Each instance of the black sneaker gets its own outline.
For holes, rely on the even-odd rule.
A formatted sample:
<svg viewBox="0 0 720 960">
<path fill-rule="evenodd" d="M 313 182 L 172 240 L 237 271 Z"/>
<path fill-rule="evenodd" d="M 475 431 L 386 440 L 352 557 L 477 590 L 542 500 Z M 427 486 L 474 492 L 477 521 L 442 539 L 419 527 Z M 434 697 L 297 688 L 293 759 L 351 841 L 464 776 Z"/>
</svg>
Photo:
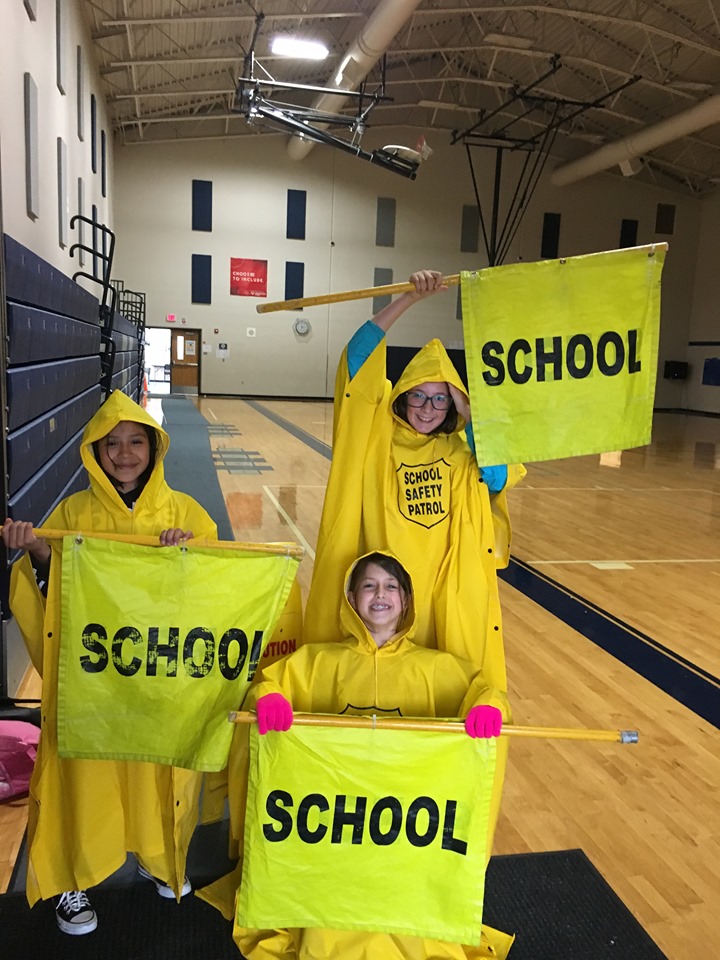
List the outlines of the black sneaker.
<svg viewBox="0 0 720 960">
<path fill-rule="evenodd" d="M 138 862 L 138 871 L 140 876 L 153 882 L 160 896 L 167 899 L 176 899 L 176 895 L 173 889 L 164 881 L 152 875 Z M 192 888 L 189 879 L 185 876 L 181 893 L 182 898 L 191 892 Z"/>
<path fill-rule="evenodd" d="M 94 931 L 97 926 L 97 915 L 84 891 L 70 891 L 62 894 L 57 898 L 55 908 L 58 927 L 64 932 L 71 935 L 83 935 Z"/>
</svg>

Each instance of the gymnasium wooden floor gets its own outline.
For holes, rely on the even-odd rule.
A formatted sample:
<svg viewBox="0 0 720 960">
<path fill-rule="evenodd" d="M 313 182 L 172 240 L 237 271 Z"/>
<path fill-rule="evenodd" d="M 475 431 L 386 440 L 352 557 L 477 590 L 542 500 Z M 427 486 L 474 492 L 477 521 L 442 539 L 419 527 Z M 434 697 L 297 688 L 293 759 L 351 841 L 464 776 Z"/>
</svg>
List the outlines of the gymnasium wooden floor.
<svg viewBox="0 0 720 960">
<path fill-rule="evenodd" d="M 720 955 L 720 744 L 717 728 L 680 701 L 582 635 L 583 625 L 556 615 L 504 581 L 501 585 L 509 688 L 516 723 L 563 727 L 639 729 L 641 741 L 635 746 L 592 742 L 513 740 L 494 852 L 500 855 L 581 847 L 670 960 L 691 960 Z M 618 454 L 529 465 L 527 480 L 511 494 L 515 558 L 586 600 L 612 623 L 651 642 L 667 662 L 679 661 L 688 673 L 700 675 L 718 716 L 720 652 L 720 419 L 657 413 L 651 446 Z M 327 403 L 200 398 L 196 404 L 208 422 L 219 479 L 237 540 L 296 540 L 307 546 L 299 577 L 305 593 L 309 584 L 329 462 L 332 404 Z M 0 884 L 8 881 L 15 841 L 0 852 Z M 0 806 L 0 833 L 8 835 L 11 812 Z"/>
</svg>

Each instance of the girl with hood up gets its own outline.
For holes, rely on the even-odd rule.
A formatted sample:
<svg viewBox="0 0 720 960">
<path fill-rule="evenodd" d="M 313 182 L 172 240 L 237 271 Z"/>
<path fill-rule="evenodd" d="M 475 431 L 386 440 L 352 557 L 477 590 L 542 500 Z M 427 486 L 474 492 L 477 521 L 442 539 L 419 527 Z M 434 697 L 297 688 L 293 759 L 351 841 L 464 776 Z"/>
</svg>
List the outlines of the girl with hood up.
<svg viewBox="0 0 720 960">
<path fill-rule="evenodd" d="M 521 465 L 479 468 L 473 452 L 469 401 L 466 389 L 439 339 L 430 341 L 412 358 L 394 388 L 386 377 L 386 332 L 416 302 L 447 289 L 440 272 L 420 271 L 410 276 L 416 290 L 399 296 L 356 332 L 341 358 L 335 385 L 333 453 L 304 624 L 305 636 L 326 643 L 341 636 L 337 607 L 325 599 L 343 594 L 343 573 L 358 553 L 377 545 L 389 548 L 411 575 L 416 599 L 416 644 L 443 649 L 474 664 L 491 687 L 505 692 L 507 687 L 497 569 L 509 563 L 510 527 L 506 493 L 526 472 Z M 507 752 L 507 739 L 499 742 L 488 851 L 498 813 Z"/>
<path fill-rule="evenodd" d="M 160 896 L 178 899 L 191 890 L 184 872 L 188 846 L 195 826 L 202 773 L 144 762 L 61 759 L 57 751 L 57 697 L 61 596 L 61 559 L 44 540 L 35 537 L 31 523 L 7 519 L 1 531 L 7 548 L 27 551 L 12 569 L 10 603 L 33 663 L 42 678 L 42 734 L 30 789 L 28 839 L 27 897 L 31 907 L 37 900 L 55 897 L 58 927 L 68 934 L 85 934 L 97 928 L 97 917 L 84 890 L 101 882 L 124 864 L 128 851 L 137 854 L 141 876 L 154 882 Z M 115 391 L 87 424 L 81 443 L 81 458 L 89 476 L 90 487 L 63 500 L 45 521 L 49 529 L 159 536 L 160 545 L 173 546 L 193 537 L 216 540 L 218 531 L 208 513 L 188 495 L 171 489 L 164 479 L 163 461 L 169 446 L 169 435 L 139 406 L 120 391 Z M 47 599 L 42 595 L 37 582 L 47 577 Z"/>
<path fill-rule="evenodd" d="M 333 454 L 305 620 L 306 635 L 321 643 L 338 638 L 338 613 L 324 598 L 342 595 L 342 574 L 360 550 L 376 544 L 385 544 L 411 573 L 417 600 L 416 642 L 429 647 L 439 646 L 475 663 L 495 686 L 505 688 L 505 677 L 496 570 L 508 563 L 510 532 L 506 493 L 525 474 L 522 466 L 479 468 L 473 453 L 468 393 L 439 339 L 431 341 L 411 360 L 394 388 L 386 378 L 386 333 L 406 310 L 420 300 L 447 289 L 439 272 L 421 271 L 410 277 L 417 290 L 401 295 L 356 332 L 341 358 L 336 379 Z"/>
<path fill-rule="evenodd" d="M 290 729 L 294 711 L 367 715 L 378 712 L 410 717 L 465 717 L 465 729 L 471 737 L 497 737 L 508 709 L 504 694 L 489 684 L 472 663 L 442 651 L 421 646 L 414 641 L 415 621 L 412 586 L 409 575 L 395 557 L 383 551 L 365 555 L 350 568 L 340 609 L 341 639 L 334 643 L 306 643 L 289 656 L 266 668 L 250 695 L 255 706 L 260 734 Z M 385 960 L 471 960 L 505 957 L 514 938 L 484 926 L 481 946 L 474 947 L 388 934 L 318 929 L 257 930 L 238 927 L 236 920 L 232 937 L 247 960 L 337 960 L 365 957 L 381 957 Z"/>
</svg>

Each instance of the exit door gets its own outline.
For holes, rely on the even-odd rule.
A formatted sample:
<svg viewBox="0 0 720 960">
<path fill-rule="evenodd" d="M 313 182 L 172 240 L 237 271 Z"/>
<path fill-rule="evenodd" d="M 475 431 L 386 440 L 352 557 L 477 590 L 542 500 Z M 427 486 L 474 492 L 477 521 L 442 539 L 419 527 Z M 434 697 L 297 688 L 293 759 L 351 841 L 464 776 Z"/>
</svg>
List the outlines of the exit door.
<svg viewBox="0 0 720 960">
<path fill-rule="evenodd" d="M 200 338 L 200 330 L 172 330 L 171 349 L 171 366 L 170 387 L 171 393 L 177 393 L 198 394 L 199 390 Z"/>
</svg>

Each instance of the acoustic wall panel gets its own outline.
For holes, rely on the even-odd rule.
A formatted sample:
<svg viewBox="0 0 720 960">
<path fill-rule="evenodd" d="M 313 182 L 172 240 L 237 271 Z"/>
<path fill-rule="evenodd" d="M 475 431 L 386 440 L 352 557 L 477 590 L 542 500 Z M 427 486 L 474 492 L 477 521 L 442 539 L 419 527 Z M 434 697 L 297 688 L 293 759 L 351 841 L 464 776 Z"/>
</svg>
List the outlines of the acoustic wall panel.
<svg viewBox="0 0 720 960">
<path fill-rule="evenodd" d="M 191 275 L 191 302 L 201 304 L 210 304 L 212 300 L 212 257 L 209 255 L 202 255 L 192 254 Z"/>
<path fill-rule="evenodd" d="M 285 266 L 285 294 L 284 299 L 288 300 L 293 299 L 298 299 L 304 297 L 304 263 L 288 261 Z"/>
<path fill-rule="evenodd" d="M 297 239 L 304 240 L 306 237 L 306 216 L 307 192 L 303 190 L 288 189 L 287 196 L 286 237 L 289 239 Z"/>
<path fill-rule="evenodd" d="M 213 181 L 206 180 L 192 179 L 192 231 L 200 231 L 211 232 L 213 228 Z"/>
<path fill-rule="evenodd" d="M 376 267 L 374 271 L 373 286 L 381 286 L 393 283 L 393 270 L 388 268 Z M 392 299 L 391 295 L 381 295 L 373 298 L 372 305 L 372 311 L 373 315 L 390 303 Z"/>
<path fill-rule="evenodd" d="M 376 246 L 389 247 L 395 247 L 396 213 L 396 202 L 395 198 L 377 197 L 376 222 Z"/>
</svg>

